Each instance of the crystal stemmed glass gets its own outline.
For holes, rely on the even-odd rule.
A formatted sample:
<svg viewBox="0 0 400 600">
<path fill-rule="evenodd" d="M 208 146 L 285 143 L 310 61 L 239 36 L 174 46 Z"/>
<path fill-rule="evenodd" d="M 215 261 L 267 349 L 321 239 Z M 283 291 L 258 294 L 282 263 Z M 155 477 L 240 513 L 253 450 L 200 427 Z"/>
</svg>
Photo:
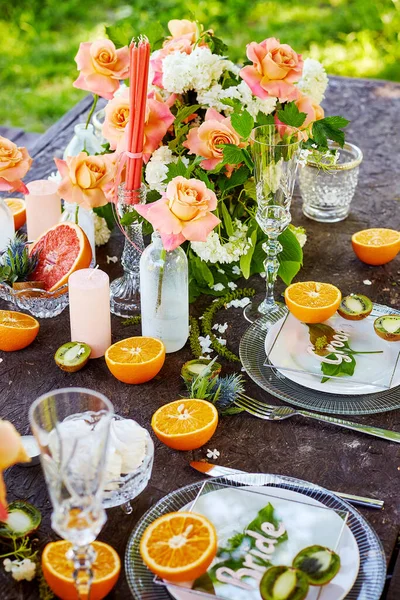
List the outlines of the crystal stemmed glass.
<svg viewBox="0 0 400 600">
<path fill-rule="evenodd" d="M 41 462 L 53 507 L 52 520 L 52 528 L 63 538 L 72 543 L 72 549 L 67 554 L 66 558 L 72 560 L 74 568 L 73 575 L 79 599 L 89 598 L 93 575 L 92 566 L 95 559 L 95 552 L 91 544 L 96 538 L 107 519 L 102 503 L 106 455 L 111 419 L 114 413 L 112 403 L 102 394 L 82 388 L 70 388 L 52 391 L 39 397 L 30 407 L 29 416 L 31 427 L 39 446 L 41 454 Z"/>
<path fill-rule="evenodd" d="M 288 227 L 291 220 L 290 208 L 301 149 L 302 134 L 299 129 L 282 124 L 275 124 L 261 126 L 254 129 L 250 138 L 250 146 L 254 164 L 257 205 L 256 220 L 267 239 L 263 245 L 266 256 L 264 263 L 267 288 L 266 297 L 258 307 L 254 301 L 246 307 L 244 312 L 246 319 L 252 322 L 258 318 L 276 310 L 279 306 L 274 297 L 274 287 L 279 267 L 278 255 L 283 249 L 277 237 Z"/>
</svg>

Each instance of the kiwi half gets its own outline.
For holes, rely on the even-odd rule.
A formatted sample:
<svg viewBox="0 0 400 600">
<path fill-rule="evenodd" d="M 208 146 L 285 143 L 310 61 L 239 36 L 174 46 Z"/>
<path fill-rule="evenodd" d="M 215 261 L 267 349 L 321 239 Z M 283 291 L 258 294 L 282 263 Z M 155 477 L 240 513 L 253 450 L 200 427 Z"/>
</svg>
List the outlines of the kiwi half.
<svg viewBox="0 0 400 600">
<path fill-rule="evenodd" d="M 0 523 L 0 538 L 24 537 L 35 531 L 39 526 L 41 522 L 41 514 L 37 508 L 28 502 L 21 500 L 17 500 L 9 504 L 7 511 L 8 511 L 8 519 L 6 523 Z"/>
<path fill-rule="evenodd" d="M 69 342 L 62 345 L 57 351 L 54 357 L 57 365 L 61 369 L 68 372 L 74 372 L 78 371 L 84 367 L 90 358 L 91 352 L 90 346 L 82 342 Z"/>
<path fill-rule="evenodd" d="M 204 373 L 212 361 L 209 359 L 196 359 L 187 362 L 183 364 L 181 371 L 181 375 L 185 382 L 190 383 L 200 375 Z M 216 377 L 220 373 L 222 368 L 219 363 L 214 362 L 211 366 L 211 372 L 209 376 L 210 380 Z"/>
<path fill-rule="evenodd" d="M 390 342 L 400 341 L 400 315 L 396 314 L 386 315 L 378 317 L 374 322 L 374 329 L 376 334 L 383 339 Z"/>
<path fill-rule="evenodd" d="M 348 320 L 361 320 L 365 318 L 372 312 L 373 304 L 371 300 L 367 296 L 358 294 L 350 294 L 342 299 L 338 309 L 340 316 Z"/>
<path fill-rule="evenodd" d="M 304 600 L 308 594 L 309 586 L 307 575 L 296 568 L 284 566 L 276 566 L 268 569 L 263 576 L 260 583 L 260 593 L 263 600 Z"/>
<path fill-rule="evenodd" d="M 305 573 L 311 585 L 322 586 L 330 582 L 336 575 L 340 569 L 341 564 L 339 555 L 328 548 L 318 545 L 314 545 L 303 549 L 296 556 L 293 561 L 293 566 Z"/>
</svg>

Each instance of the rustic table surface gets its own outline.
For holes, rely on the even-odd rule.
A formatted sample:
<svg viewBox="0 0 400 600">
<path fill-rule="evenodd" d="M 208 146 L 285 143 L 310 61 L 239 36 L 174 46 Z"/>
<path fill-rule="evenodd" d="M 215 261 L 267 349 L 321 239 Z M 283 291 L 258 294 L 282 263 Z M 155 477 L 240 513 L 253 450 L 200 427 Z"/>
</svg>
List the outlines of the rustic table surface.
<svg viewBox="0 0 400 600">
<path fill-rule="evenodd" d="M 350 237 L 353 232 L 372 226 L 400 228 L 399 200 L 400 144 L 398 121 L 400 110 L 400 85 L 388 82 L 332 77 L 325 104 L 328 114 L 340 114 L 352 119 L 347 138 L 361 147 L 364 157 L 351 214 L 344 222 L 331 225 L 312 222 L 303 217 L 298 193 L 293 202 L 293 223 L 307 227 L 308 240 L 304 250 L 304 266 L 300 274 L 301 279 L 328 281 L 338 285 L 344 294 L 356 291 L 365 293 L 377 302 L 400 308 L 400 259 L 381 267 L 371 267 L 360 263 L 351 250 Z M 400 454 L 398 445 L 313 421 L 294 419 L 280 423 L 264 422 L 245 413 L 222 419 L 210 445 L 222 452 L 218 463 L 251 472 L 278 473 L 310 481 L 334 490 L 384 499 L 384 511 L 366 509 L 361 511 L 381 539 L 388 560 L 388 580 L 382 599 L 400 600 L 400 557 L 397 561 L 400 520 L 399 490 Z M 143 427 L 150 428 L 151 415 L 161 405 L 178 398 L 182 391 L 180 375 L 181 364 L 192 357 L 188 348 L 168 356 L 164 367 L 156 379 L 142 386 L 129 386 L 119 382 L 111 376 L 103 359 L 94 360 L 83 370 L 75 374 L 64 373 L 55 364 L 53 357 L 57 348 L 69 339 L 69 315 L 66 309 L 58 318 L 41 320 L 41 328 L 37 340 L 27 349 L 13 354 L 1 353 L 0 376 L 0 416 L 13 422 L 21 434 L 29 433 L 28 408 L 36 397 L 53 389 L 71 386 L 91 388 L 108 395 L 119 414 L 136 419 Z M 187 453 L 173 451 L 156 441 L 154 470 L 149 486 L 133 503 L 133 513 L 126 517 L 118 507 L 108 511 L 108 521 L 98 538 L 113 545 L 123 558 L 130 532 L 142 514 L 158 500 L 171 491 L 201 479 L 201 475 L 190 469 L 189 460 L 205 458 L 205 448 Z M 15 466 L 5 474 L 9 499 L 23 498 L 36 505 L 44 515 L 38 535 L 41 546 L 56 538 L 50 527 L 51 506 L 40 466 L 25 468 Z M 91 100 L 87 97 L 39 139 L 33 151 L 34 162 L 29 178 L 36 179 L 47 177 L 54 168 L 53 157 L 59 156 L 71 137 L 75 122 L 84 120 Z M 18 584 L 0 569 L 0 595 L 3 600 L 38 599 L 37 585 L 25 583 Z M 239 341 L 247 326 L 240 309 L 230 309 L 219 315 L 218 321 L 230 323 L 227 333 L 228 346 L 237 352 Z M 122 238 L 115 234 L 107 245 L 98 251 L 98 264 L 114 278 L 119 274 L 120 264 L 107 264 L 106 256 L 121 255 Z M 400 431 L 400 411 L 355 418 L 360 422 Z M 124 327 L 118 317 L 112 317 L 113 341 L 141 333 L 138 327 Z M 123 572 L 119 581 L 109 598 L 127 600 L 131 595 Z M 246 389 L 251 396 L 271 402 L 276 401 L 249 380 Z M 198 316 L 211 299 L 202 297 L 191 309 Z M 251 283 L 261 291 L 264 284 L 256 277 Z M 225 372 L 233 371 L 237 366 L 227 363 Z M 371 280 L 368 288 L 364 280 Z"/>
</svg>

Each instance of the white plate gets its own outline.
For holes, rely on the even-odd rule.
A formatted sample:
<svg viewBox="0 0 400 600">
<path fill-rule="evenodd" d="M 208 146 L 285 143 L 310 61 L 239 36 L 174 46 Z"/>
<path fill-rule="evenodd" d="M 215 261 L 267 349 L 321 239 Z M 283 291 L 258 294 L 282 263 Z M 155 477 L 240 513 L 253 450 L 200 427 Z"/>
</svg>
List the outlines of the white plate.
<svg viewBox="0 0 400 600">
<path fill-rule="evenodd" d="M 289 531 L 295 532 L 299 518 L 307 518 L 310 512 L 304 505 L 313 505 L 327 509 L 324 504 L 314 499 L 297 492 L 280 488 L 265 486 L 261 487 L 229 488 L 215 491 L 204 495 L 196 500 L 196 512 L 204 515 L 214 523 L 218 536 L 226 539 L 228 526 L 233 534 L 235 528 L 231 523 L 236 522 L 236 531 L 241 521 L 248 522 L 248 513 L 251 512 L 251 518 L 255 517 L 258 511 L 266 505 L 263 495 L 274 496 L 273 505 Z M 328 585 L 321 587 L 311 587 L 305 600 L 342 600 L 352 588 L 357 577 L 360 565 L 360 557 L 357 543 L 348 526 L 344 525 L 338 548 L 336 550 L 340 556 L 342 566 L 336 577 Z M 177 600 L 193 600 L 201 598 L 199 592 L 187 591 L 174 586 L 167 586 L 169 593 Z M 228 502 L 236 511 L 232 520 L 232 511 L 226 511 L 218 515 L 216 520 L 215 507 L 217 506 L 216 493 L 222 498 L 221 494 L 226 495 L 220 504 L 226 506 Z M 332 520 L 332 536 L 343 526 L 342 518 L 332 510 L 329 515 Z M 249 495 L 245 508 L 242 502 L 235 502 L 234 494 L 243 494 L 244 489 L 258 493 Z M 280 556 L 277 550 L 273 560 L 274 564 L 285 563 L 287 558 L 282 547 Z M 304 539 L 294 540 L 300 550 L 310 544 Z M 286 500 L 293 500 L 300 503 L 304 506 L 289 504 Z M 190 510 L 190 503 L 180 510 Z M 236 600 L 232 594 L 231 600 Z M 254 593 L 251 598 L 257 597 Z"/>
<path fill-rule="evenodd" d="M 306 352 L 306 348 L 310 344 L 308 331 L 305 325 L 289 314 L 283 328 L 282 325 L 283 319 L 274 324 L 268 331 L 265 341 L 265 351 L 274 367 L 286 378 L 305 387 L 322 392 L 347 395 L 359 395 L 380 392 L 388 389 L 390 380 L 392 376 L 390 388 L 400 385 L 400 361 L 397 362 L 397 367 L 393 376 L 393 370 L 399 355 L 400 343 L 394 342 L 388 342 L 380 338 L 374 333 L 373 327 L 374 315 L 360 321 L 352 321 L 346 320 L 337 315 L 325 322 L 336 330 L 340 329 L 350 334 L 350 345 L 353 350 L 368 351 L 383 350 L 383 354 L 367 355 L 357 355 L 355 371 L 353 377 L 333 378 L 321 384 L 322 373 L 318 361 Z M 270 350 L 281 326 L 282 330 L 279 335 L 279 343 L 275 343 L 272 354 Z"/>
</svg>

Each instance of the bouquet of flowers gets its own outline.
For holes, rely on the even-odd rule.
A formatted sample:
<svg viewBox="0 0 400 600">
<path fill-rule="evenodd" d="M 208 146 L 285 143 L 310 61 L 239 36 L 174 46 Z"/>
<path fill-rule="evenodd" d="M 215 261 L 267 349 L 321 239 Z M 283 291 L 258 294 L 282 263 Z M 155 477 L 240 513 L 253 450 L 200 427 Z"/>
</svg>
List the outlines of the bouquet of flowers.
<svg viewBox="0 0 400 600">
<path fill-rule="evenodd" d="M 321 104 L 329 80 L 323 67 L 317 60 L 305 59 L 289 46 L 272 37 L 260 42 L 247 44 L 247 63 L 241 68 L 228 59 L 228 48 L 215 34 L 198 23 L 183 19 L 168 22 L 169 35 L 152 46 L 144 139 L 144 178 L 149 190 L 146 205 L 138 207 L 138 212 L 160 231 L 167 251 L 182 243 L 189 259 L 191 301 L 203 293 L 219 296 L 236 287 L 235 279 L 263 272 L 265 255 L 262 245 L 267 239 L 254 218 L 257 207 L 249 140 L 255 126 L 281 123 L 301 129 L 303 138 L 303 161 L 311 153 L 319 158 L 331 156 L 327 140 L 333 140 L 343 147 L 346 119 L 337 116 L 325 117 Z M 117 50 L 111 39 L 82 45 L 76 59 L 81 73 L 74 85 L 90 90 L 109 99 L 105 112 L 103 133 L 113 154 L 112 164 L 118 164 L 118 154 L 124 151 L 129 111 L 129 90 L 122 86 L 115 91 L 115 82 L 124 65 L 126 75 L 126 47 Z M 284 250 L 279 254 L 280 266 L 279 275 L 287 285 L 302 266 L 302 247 L 306 239 L 304 229 L 291 226 L 279 236 Z"/>
</svg>

